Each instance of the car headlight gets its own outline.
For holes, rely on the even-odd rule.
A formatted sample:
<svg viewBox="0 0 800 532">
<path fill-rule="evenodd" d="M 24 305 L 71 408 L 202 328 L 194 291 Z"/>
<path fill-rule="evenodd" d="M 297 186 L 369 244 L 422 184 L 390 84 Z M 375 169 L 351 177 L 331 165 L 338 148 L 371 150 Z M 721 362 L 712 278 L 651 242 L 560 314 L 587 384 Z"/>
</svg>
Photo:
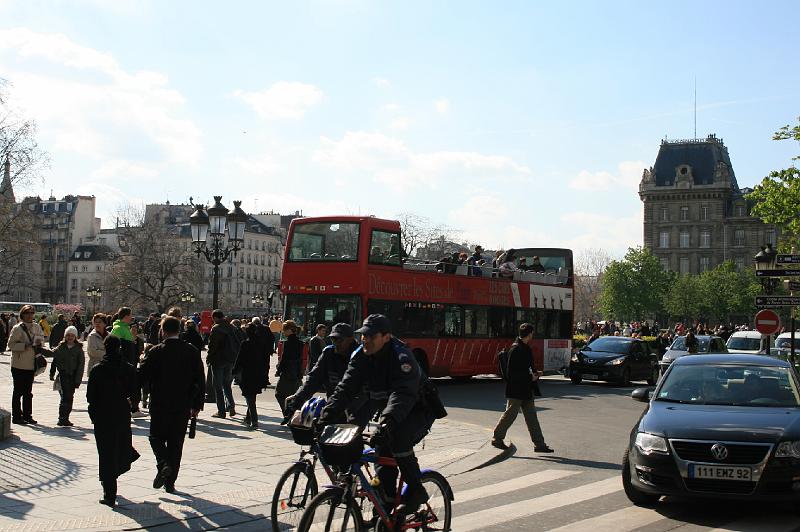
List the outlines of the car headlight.
<svg viewBox="0 0 800 532">
<path fill-rule="evenodd" d="M 787 441 L 779 443 L 776 451 L 775 456 L 781 458 L 800 458 L 800 441 Z"/>
<path fill-rule="evenodd" d="M 575 353 L 571 355 L 571 361 L 576 363 L 580 361 L 579 357 L 577 353 Z"/>
<path fill-rule="evenodd" d="M 664 454 L 668 454 L 668 449 L 666 439 L 660 436 L 642 432 L 638 432 L 636 437 L 635 444 L 636 446 L 642 454 L 649 455 L 655 453 Z"/>
<path fill-rule="evenodd" d="M 608 365 L 619 365 L 625 362 L 626 357 L 620 357 L 609 361 L 604 364 Z"/>
</svg>

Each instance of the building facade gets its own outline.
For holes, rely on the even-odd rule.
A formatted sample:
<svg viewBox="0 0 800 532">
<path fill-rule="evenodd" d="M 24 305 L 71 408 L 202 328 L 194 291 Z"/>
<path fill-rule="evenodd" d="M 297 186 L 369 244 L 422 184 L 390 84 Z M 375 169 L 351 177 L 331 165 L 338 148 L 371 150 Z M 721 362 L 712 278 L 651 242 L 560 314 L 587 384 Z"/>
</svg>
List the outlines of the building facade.
<svg viewBox="0 0 800 532">
<path fill-rule="evenodd" d="M 704 139 L 662 141 L 654 166 L 644 170 L 639 189 L 640 198 L 644 204 L 643 238 L 644 246 L 658 258 L 665 269 L 683 274 L 697 274 L 713 268 L 726 261 L 732 261 L 740 271 L 752 265 L 753 258 L 763 244 L 770 243 L 775 244 L 778 236 L 776 228 L 750 215 L 750 206 L 745 197 L 751 189 L 739 188 L 728 151 L 722 140 L 713 134 Z"/>
</svg>

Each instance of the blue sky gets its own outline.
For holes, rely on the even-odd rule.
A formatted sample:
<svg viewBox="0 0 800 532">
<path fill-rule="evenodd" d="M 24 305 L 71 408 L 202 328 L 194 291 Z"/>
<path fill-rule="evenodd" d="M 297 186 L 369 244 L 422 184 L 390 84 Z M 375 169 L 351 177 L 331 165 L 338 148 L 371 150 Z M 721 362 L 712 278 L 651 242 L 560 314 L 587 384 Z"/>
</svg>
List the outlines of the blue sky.
<svg viewBox="0 0 800 532">
<path fill-rule="evenodd" d="M 241 2 L 94 0 L 0 0 L 0 75 L 13 82 L 12 102 L 39 123 L 39 139 L 53 160 L 44 182 L 33 185 L 26 193 L 96 194 L 104 227 L 113 224 L 113 213 L 124 203 L 207 200 L 214 194 L 243 201 L 246 210 L 302 211 L 306 214 L 367 213 L 388 217 L 411 211 L 460 230 L 463 239 L 493 247 L 524 246 L 601 247 L 615 255 L 641 242 L 641 205 L 636 190 L 643 168 L 653 164 L 661 138 L 693 137 L 693 89 L 697 83 L 697 135 L 718 134 L 728 146 L 740 186 L 753 186 L 771 170 L 788 166 L 798 146 L 771 141 L 772 132 L 800 115 L 798 54 L 790 45 L 800 11 L 798 2 L 372 2 L 350 0 L 323 2 Z"/>
</svg>

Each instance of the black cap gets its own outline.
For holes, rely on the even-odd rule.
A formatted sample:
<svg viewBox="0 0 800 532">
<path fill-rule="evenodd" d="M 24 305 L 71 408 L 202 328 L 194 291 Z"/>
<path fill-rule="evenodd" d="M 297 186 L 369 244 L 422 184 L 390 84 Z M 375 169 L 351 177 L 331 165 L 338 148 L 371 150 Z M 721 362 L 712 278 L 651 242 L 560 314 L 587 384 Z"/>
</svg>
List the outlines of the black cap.
<svg viewBox="0 0 800 532">
<path fill-rule="evenodd" d="M 355 335 L 351 326 L 345 323 L 336 323 L 332 328 L 331 333 L 328 335 L 333 338 L 351 338 Z"/>
<path fill-rule="evenodd" d="M 379 333 L 385 334 L 391 332 L 390 320 L 385 316 L 381 314 L 372 314 L 365 318 L 361 328 L 356 331 L 356 332 L 368 335 L 373 335 Z"/>
</svg>

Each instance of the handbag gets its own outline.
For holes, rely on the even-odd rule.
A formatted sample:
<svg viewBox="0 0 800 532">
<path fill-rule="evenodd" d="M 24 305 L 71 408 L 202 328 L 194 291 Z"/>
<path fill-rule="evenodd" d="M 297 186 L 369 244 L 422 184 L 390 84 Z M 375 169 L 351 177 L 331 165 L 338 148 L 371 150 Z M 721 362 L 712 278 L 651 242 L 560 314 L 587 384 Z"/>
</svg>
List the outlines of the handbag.
<svg viewBox="0 0 800 532">
<path fill-rule="evenodd" d="M 37 376 L 43 373 L 47 367 L 47 361 L 43 353 L 44 348 L 41 346 L 33 346 L 36 351 L 34 362 L 34 375 Z M 21 327 L 25 333 L 32 346 L 33 340 L 24 322 L 21 325 Z"/>
<path fill-rule="evenodd" d="M 61 382 L 60 377 L 60 372 L 55 378 L 53 382 L 53 390 L 56 391 L 61 392 L 62 390 Z"/>
</svg>

